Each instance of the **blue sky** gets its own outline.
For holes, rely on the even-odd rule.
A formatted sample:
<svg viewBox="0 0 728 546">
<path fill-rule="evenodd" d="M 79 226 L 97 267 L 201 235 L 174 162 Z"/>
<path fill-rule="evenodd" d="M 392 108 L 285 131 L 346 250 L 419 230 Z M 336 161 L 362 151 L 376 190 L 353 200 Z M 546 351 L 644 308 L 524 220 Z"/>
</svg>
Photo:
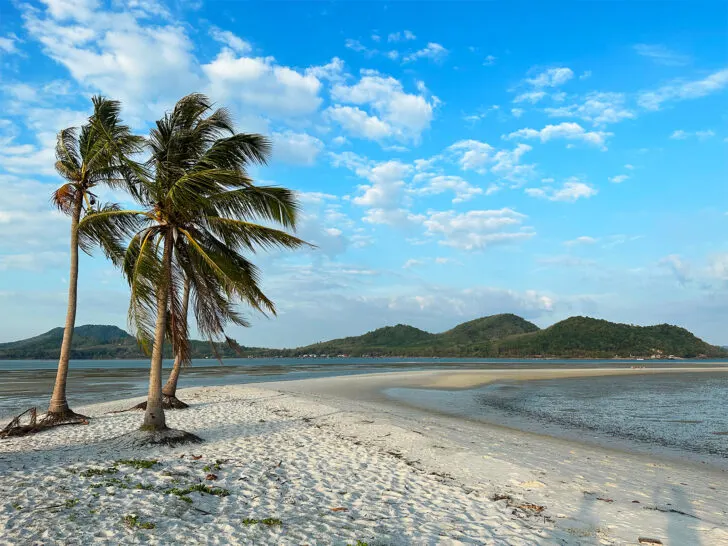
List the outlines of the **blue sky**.
<svg viewBox="0 0 728 546">
<path fill-rule="evenodd" d="M 254 255 L 264 274 L 264 288 L 279 308 L 276 319 L 251 316 L 253 327 L 229 332 L 245 345 L 284 347 L 360 333 L 387 324 L 405 323 L 438 332 L 463 321 L 498 312 L 514 312 L 543 326 L 579 314 L 638 324 L 673 323 L 690 329 L 711 342 L 728 344 L 728 260 L 726 187 L 728 139 L 728 5 L 724 2 L 443 3 L 377 2 L 251 2 L 43 0 L 0 5 L 0 303 L 0 342 L 30 336 L 63 323 L 67 288 L 68 220 L 49 208 L 49 193 L 60 182 L 53 172 L 53 144 L 58 129 L 79 124 L 88 116 L 91 95 L 99 93 L 123 101 L 125 119 L 141 134 L 183 95 L 198 90 L 232 109 L 240 131 L 269 134 L 275 145 L 272 163 L 253 172 L 257 180 L 299 190 L 303 209 L 299 234 L 318 246 L 314 251 Z M 128 294 L 121 276 L 100 256 L 82 258 L 78 322 L 125 325 Z M 125 196 L 106 192 L 105 199 L 123 201 Z"/>
</svg>

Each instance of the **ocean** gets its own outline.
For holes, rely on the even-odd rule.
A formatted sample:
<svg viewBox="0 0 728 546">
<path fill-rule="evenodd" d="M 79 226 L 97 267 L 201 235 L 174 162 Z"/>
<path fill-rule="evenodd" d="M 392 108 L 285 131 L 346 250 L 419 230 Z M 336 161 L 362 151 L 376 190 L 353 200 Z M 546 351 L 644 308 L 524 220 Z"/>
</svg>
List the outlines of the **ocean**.
<svg viewBox="0 0 728 546">
<path fill-rule="evenodd" d="M 728 413 L 724 402 L 728 399 L 728 373 L 686 373 L 676 374 L 644 374 L 523 381 L 501 381 L 477 388 L 461 390 L 395 388 L 384 390 L 389 397 L 419 407 L 503 426 L 630 451 L 679 455 L 691 455 L 700 460 L 701 456 L 728 463 Z"/>
</svg>

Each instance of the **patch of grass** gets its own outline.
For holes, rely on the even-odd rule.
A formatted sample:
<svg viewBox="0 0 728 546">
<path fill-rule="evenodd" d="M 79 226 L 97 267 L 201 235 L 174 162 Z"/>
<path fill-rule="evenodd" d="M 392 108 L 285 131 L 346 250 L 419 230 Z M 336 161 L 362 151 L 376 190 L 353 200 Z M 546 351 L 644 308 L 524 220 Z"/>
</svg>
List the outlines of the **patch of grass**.
<svg viewBox="0 0 728 546">
<path fill-rule="evenodd" d="M 67 508 L 71 508 L 75 506 L 75 505 L 79 503 L 79 500 L 74 498 L 70 499 L 67 499 L 64 504 L 64 507 Z"/>
<path fill-rule="evenodd" d="M 135 488 L 133 489 L 150 491 L 155 489 L 153 485 L 150 484 L 138 483 L 133 487 Z"/>
<path fill-rule="evenodd" d="M 117 467 L 110 467 L 106 468 L 90 468 L 80 473 L 80 476 L 85 477 L 103 476 L 108 475 L 115 474 L 119 471 Z"/>
<path fill-rule="evenodd" d="M 120 460 L 116 461 L 116 464 L 132 466 L 137 469 L 149 469 L 158 463 L 158 460 L 132 459 L 127 460 Z"/>
<path fill-rule="evenodd" d="M 124 524 L 131 528 L 150 529 L 154 529 L 156 526 L 156 524 L 152 522 L 146 522 L 140 521 L 137 515 L 130 515 L 132 514 L 124 516 L 123 520 Z"/>
<path fill-rule="evenodd" d="M 216 463 L 211 465 L 209 464 L 203 467 L 203 471 L 208 472 L 221 470 L 222 466 L 218 463 Z"/>
<path fill-rule="evenodd" d="M 369 544 L 360 540 L 357 540 L 355 544 L 351 545 L 346 545 L 349 546 L 369 546 Z"/>
<path fill-rule="evenodd" d="M 22 506 L 21 504 L 17 502 L 14 502 L 10 505 L 16 510 L 22 510 Z"/>
<path fill-rule="evenodd" d="M 261 524 L 269 526 L 278 526 L 282 525 L 282 521 L 277 518 L 268 518 L 260 519 L 246 518 L 242 520 L 243 524 L 247 526 L 253 526 L 251 525 Z"/>
</svg>

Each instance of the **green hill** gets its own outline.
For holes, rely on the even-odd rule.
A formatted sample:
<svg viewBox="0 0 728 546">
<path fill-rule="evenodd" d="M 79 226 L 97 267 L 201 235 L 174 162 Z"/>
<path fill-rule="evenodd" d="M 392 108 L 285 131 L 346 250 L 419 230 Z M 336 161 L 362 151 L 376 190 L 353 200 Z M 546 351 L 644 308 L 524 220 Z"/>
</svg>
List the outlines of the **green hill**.
<svg viewBox="0 0 728 546">
<path fill-rule="evenodd" d="M 359 336 L 333 340 L 285 351 L 286 356 L 298 356 L 306 354 L 347 354 L 353 356 L 371 355 L 384 356 L 476 356 L 489 351 L 493 341 L 507 336 L 537 331 L 538 327 L 522 318 L 512 314 L 501 314 L 478 319 L 461 324 L 443 333 L 434 334 L 409 326 L 400 324 L 392 327 L 384 327 Z"/>
<path fill-rule="evenodd" d="M 351 356 L 415 356 L 513 358 L 543 357 L 562 358 L 665 357 L 672 356 L 684 358 L 707 357 L 728 357 L 727 349 L 710 345 L 683 328 L 665 324 L 654 326 L 634 326 L 585 317 L 572 317 L 544 329 L 514 314 L 500 314 L 465 322 L 447 331 L 435 334 L 402 324 L 380 328 L 362 335 L 328 341 L 293 349 L 271 349 L 240 347 L 235 350 L 225 344 L 215 344 L 220 356 L 228 358 L 241 356 L 260 357 L 294 357 L 306 355 L 335 356 L 343 354 Z M 75 359 L 146 359 L 133 337 L 115 326 L 88 325 L 76 327 L 71 357 Z M 32 338 L 0 345 L 0 359 L 58 359 L 63 332 L 62 328 L 56 328 Z M 214 352 L 207 342 L 192 341 L 192 358 L 214 358 Z M 171 358 L 171 347 L 166 345 L 166 356 Z"/>
<path fill-rule="evenodd" d="M 724 357 L 728 355 L 725 349 L 708 344 L 683 328 L 666 324 L 651 326 L 638 326 L 609 322 L 609 321 L 580 316 L 567 319 L 542 330 L 525 335 L 509 337 L 500 341 L 497 346 L 498 356 L 509 357 L 531 356 L 535 355 L 561 357 L 597 357 L 610 358 L 615 356 L 624 357 L 634 356 L 647 357 L 656 355 L 692 358 L 700 356 L 717 357 Z"/>
<path fill-rule="evenodd" d="M 138 346 L 136 339 L 125 331 L 115 326 L 107 325 L 85 325 L 75 327 L 71 353 L 71 359 L 140 359 L 147 358 Z M 58 327 L 38 336 L 14 342 L 0 344 L 0 359 L 58 359 L 63 336 L 63 328 Z M 214 353 L 208 342 L 200 341 L 191 341 L 193 358 L 214 358 Z M 226 344 L 215 344 L 220 355 L 228 358 L 239 355 Z M 165 357 L 171 358 L 171 348 L 168 344 Z"/>
</svg>

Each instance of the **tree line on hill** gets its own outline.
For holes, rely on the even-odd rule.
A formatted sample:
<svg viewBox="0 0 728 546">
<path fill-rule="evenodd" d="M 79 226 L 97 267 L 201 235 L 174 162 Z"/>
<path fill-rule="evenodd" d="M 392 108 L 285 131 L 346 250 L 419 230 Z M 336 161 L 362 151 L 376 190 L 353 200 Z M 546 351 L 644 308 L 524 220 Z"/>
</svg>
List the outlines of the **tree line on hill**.
<svg viewBox="0 0 728 546">
<path fill-rule="evenodd" d="M 291 349 L 271 349 L 240 346 L 234 343 L 218 343 L 214 349 L 206 341 L 190 341 L 190 358 L 287 357 L 318 356 L 425 357 L 534 358 L 619 358 L 637 357 L 720 358 L 728 356 L 726 349 L 708 344 L 683 328 L 665 324 L 654 326 L 634 326 L 585 317 L 572 317 L 544 329 L 514 314 L 500 314 L 465 322 L 443 333 L 431 333 L 406 325 L 383 327 L 360 336 L 342 338 Z M 77 327 L 71 354 L 74 359 L 109 359 L 144 358 L 136 339 L 117 327 L 88 325 Z M 0 359 L 21 358 L 57 358 L 62 330 L 58 328 L 34 338 L 0 345 Z M 168 347 L 165 357 L 172 358 L 172 350 Z"/>
</svg>

